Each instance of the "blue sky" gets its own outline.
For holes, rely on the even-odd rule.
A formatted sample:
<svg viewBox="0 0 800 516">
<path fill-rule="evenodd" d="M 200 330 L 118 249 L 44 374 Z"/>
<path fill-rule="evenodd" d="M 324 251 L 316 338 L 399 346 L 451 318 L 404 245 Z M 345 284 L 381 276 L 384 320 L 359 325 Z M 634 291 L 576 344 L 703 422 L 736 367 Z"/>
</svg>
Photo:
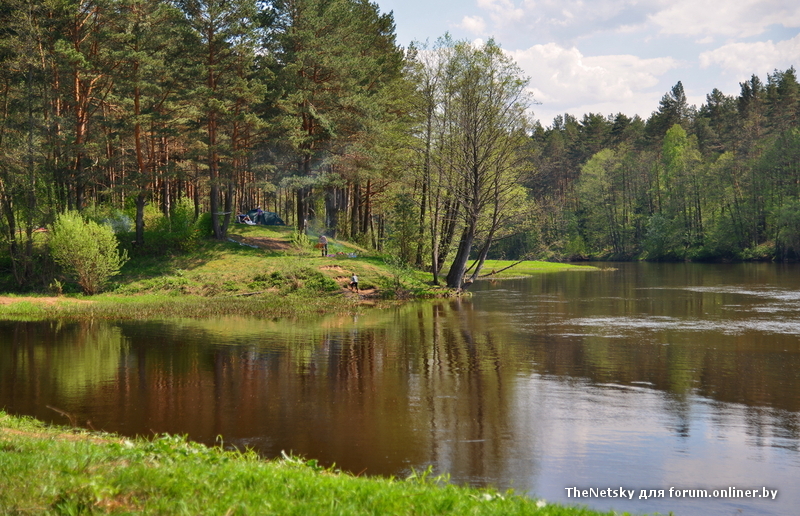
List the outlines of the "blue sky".
<svg viewBox="0 0 800 516">
<path fill-rule="evenodd" d="M 682 81 L 690 103 L 700 106 L 714 87 L 729 95 L 739 95 L 739 83 L 756 74 L 765 82 L 767 74 L 777 69 L 800 68 L 800 0 L 374 0 L 383 12 L 394 11 L 399 45 L 407 46 L 412 41 L 434 41 L 448 31 L 457 40 L 483 41 L 492 37 L 511 55 L 530 78 L 530 87 L 539 105 L 534 106 L 534 117 L 549 127 L 557 114 L 570 113 L 580 118 L 587 113 L 639 115 L 646 119 L 658 106 L 659 100 L 677 81 Z"/>
</svg>

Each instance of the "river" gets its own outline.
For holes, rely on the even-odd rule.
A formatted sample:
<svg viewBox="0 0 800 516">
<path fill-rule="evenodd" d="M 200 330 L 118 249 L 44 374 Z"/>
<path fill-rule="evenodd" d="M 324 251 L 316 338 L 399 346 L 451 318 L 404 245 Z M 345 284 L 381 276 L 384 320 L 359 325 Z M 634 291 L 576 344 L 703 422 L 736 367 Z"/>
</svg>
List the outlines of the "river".
<svg viewBox="0 0 800 516">
<path fill-rule="evenodd" d="M 800 506 L 800 281 L 800 266 L 767 264 L 606 264 L 598 271 L 567 271 L 526 279 L 476 283 L 471 299 L 411 303 L 350 317 L 327 316 L 301 320 L 226 317 L 218 319 L 120 322 L 0 322 L 0 408 L 66 425 L 68 414 L 81 426 L 129 435 L 184 434 L 203 443 L 254 449 L 268 458 L 289 452 L 358 474 L 403 476 L 429 467 L 458 483 L 512 489 L 551 501 L 636 513 L 673 511 L 676 515 L 791 514 Z"/>
</svg>

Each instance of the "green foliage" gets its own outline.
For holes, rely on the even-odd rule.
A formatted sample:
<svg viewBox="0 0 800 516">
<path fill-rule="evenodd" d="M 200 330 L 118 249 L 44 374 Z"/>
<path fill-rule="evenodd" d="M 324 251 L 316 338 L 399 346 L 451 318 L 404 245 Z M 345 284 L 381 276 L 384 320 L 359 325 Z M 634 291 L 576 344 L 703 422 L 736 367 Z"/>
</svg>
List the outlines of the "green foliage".
<svg viewBox="0 0 800 516">
<path fill-rule="evenodd" d="M 413 197 L 409 192 L 404 191 L 396 194 L 393 198 L 390 221 L 384 246 L 384 250 L 394 256 L 398 257 L 402 262 L 409 263 L 413 262 L 416 249 L 416 239 L 419 230 L 417 222 L 419 217 Z"/>
<path fill-rule="evenodd" d="M 140 256 L 160 256 L 170 254 L 178 254 L 196 251 L 199 247 L 203 237 L 211 236 L 210 214 L 203 214 L 198 222 L 194 220 L 194 205 L 189 199 L 183 199 L 174 205 L 169 217 L 165 216 L 153 206 L 146 206 L 144 213 L 144 242 L 142 246 L 134 247 L 131 253 Z M 133 241 L 134 237 L 132 233 L 125 234 L 126 240 Z"/>
<path fill-rule="evenodd" d="M 302 290 L 313 292 L 329 292 L 339 290 L 339 285 L 333 280 L 324 275 L 320 271 L 309 268 L 300 268 L 285 273 L 285 281 L 282 287 L 283 290 L 293 291 Z"/>
<path fill-rule="evenodd" d="M 541 242 L 541 232 L 539 227 L 534 227 L 528 230 L 520 232 L 503 238 L 495 243 L 490 250 L 488 258 L 495 259 L 523 259 L 540 254 Z"/>
<path fill-rule="evenodd" d="M 223 240 L 220 213 L 276 199 L 296 219 L 318 230 L 328 225 L 364 248 L 375 246 L 428 269 L 456 262 L 455 279 L 471 250 L 456 248 L 531 232 L 503 243 L 498 256 L 609 257 L 649 256 L 655 259 L 724 259 L 757 258 L 799 259 L 793 237 L 792 202 L 800 197 L 800 87 L 794 67 L 742 82 L 739 96 L 726 96 L 715 88 L 697 110 L 688 104 L 682 82 L 669 89 L 649 118 L 597 114 L 565 115 L 528 127 L 525 76 L 495 41 L 479 46 L 443 37 L 431 48 L 410 47 L 406 56 L 395 40 L 394 19 L 372 2 L 347 0 L 143 2 L 130 9 L 100 2 L 92 17 L 80 16 L 81 3 L 7 1 L 0 10 L 0 73 L 3 77 L 0 168 L 0 285 L 17 290 L 46 289 L 53 277 L 52 263 L 43 257 L 32 231 L 50 224 L 56 214 L 75 205 L 93 222 L 110 225 L 132 255 L 161 256 L 190 252 L 209 234 Z M 134 203 L 144 209 L 145 221 L 134 235 Z M 189 192 L 207 212 L 195 223 Z M 535 198 L 536 229 L 530 229 L 531 207 L 517 200 Z M 52 131 L 54 105 L 59 105 L 59 131 Z M 172 203 L 170 217 L 161 216 L 160 207 Z M 470 142 L 476 142 L 479 154 L 467 152 Z M 482 176 L 473 185 L 467 170 Z M 54 71 L 75 80 L 55 80 Z M 309 248 L 298 234 L 296 245 Z"/>
<path fill-rule="evenodd" d="M 213 227 L 211 214 L 206 212 L 207 213 L 202 213 L 196 223 L 196 227 L 201 238 L 208 238 L 213 236 Z"/>
<path fill-rule="evenodd" d="M 100 292 L 111 277 L 119 273 L 121 267 L 128 260 L 126 252 L 119 253 L 117 240 L 111 228 L 92 221 L 85 221 L 78 212 L 66 212 L 58 217 L 53 226 L 50 242 L 50 250 L 52 258 L 71 277 L 80 285 L 84 292 L 91 295 Z"/>
<path fill-rule="evenodd" d="M 308 249 L 311 245 L 308 235 L 300 231 L 296 231 L 292 233 L 290 238 L 293 245 L 298 248 L 302 250 Z"/>
<path fill-rule="evenodd" d="M 247 286 L 252 289 L 280 287 L 286 283 L 287 279 L 281 271 L 274 271 L 268 274 L 258 274 L 254 276 L 252 282 Z"/>
<path fill-rule="evenodd" d="M 741 255 L 744 260 L 759 261 L 770 261 L 774 259 L 776 251 L 775 244 L 774 242 L 769 241 L 743 250 Z"/>
<path fill-rule="evenodd" d="M 183 199 L 172 208 L 169 217 L 165 217 L 159 213 L 158 217 L 150 223 L 151 227 L 146 233 L 146 243 L 152 248 L 181 252 L 190 252 L 197 249 L 200 241 L 201 233 L 199 226 L 194 219 L 194 204 L 187 199 Z"/>
<path fill-rule="evenodd" d="M 647 225 L 647 233 L 643 245 L 644 257 L 649 260 L 657 261 L 666 260 L 675 260 L 683 257 L 679 255 L 679 240 L 674 222 L 662 214 L 656 213 L 649 218 Z"/>
<path fill-rule="evenodd" d="M 778 232 L 777 243 L 782 251 L 783 257 L 790 257 L 795 258 L 800 257 L 800 200 L 793 199 L 779 209 L 777 215 L 777 222 Z"/>
<path fill-rule="evenodd" d="M 563 250 L 564 256 L 569 260 L 584 259 L 588 257 L 588 253 L 585 241 L 579 229 L 577 218 L 578 217 L 572 216 L 568 219 L 566 234 L 565 233 L 566 244 Z"/>
<path fill-rule="evenodd" d="M 731 218 L 727 216 L 722 216 L 710 222 L 707 226 L 705 240 L 703 247 L 697 252 L 693 259 L 702 260 L 737 260 L 742 258 L 742 250 L 739 244 L 739 233 L 735 224 Z"/>
<path fill-rule="evenodd" d="M 401 299 L 410 297 L 411 285 L 413 284 L 415 273 L 414 269 L 400 256 L 394 255 L 388 255 L 384 257 L 384 262 L 392 276 L 382 277 L 379 280 L 379 284 L 382 291 L 386 297 L 391 297 L 397 299 Z M 363 282 L 361 288 L 366 288 Z"/>
<path fill-rule="evenodd" d="M 247 284 L 249 289 L 277 289 L 282 293 L 296 293 L 311 294 L 337 291 L 341 288 L 335 281 L 318 270 L 307 267 L 291 267 L 285 270 L 258 274 L 253 277 L 252 281 Z"/>
</svg>

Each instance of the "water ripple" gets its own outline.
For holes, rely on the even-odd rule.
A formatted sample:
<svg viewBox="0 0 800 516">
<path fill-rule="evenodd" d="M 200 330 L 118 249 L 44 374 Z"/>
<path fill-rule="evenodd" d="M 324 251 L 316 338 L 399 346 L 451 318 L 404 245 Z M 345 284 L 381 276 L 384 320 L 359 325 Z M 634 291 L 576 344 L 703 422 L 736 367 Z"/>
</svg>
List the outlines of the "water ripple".
<svg viewBox="0 0 800 516">
<path fill-rule="evenodd" d="M 616 333 L 622 329 L 627 330 L 642 330 L 657 331 L 672 330 L 692 332 L 717 332 L 728 335 L 738 335 L 751 331 L 773 334 L 800 335 L 800 319 L 792 320 L 758 319 L 738 320 L 726 320 L 686 319 L 663 316 L 654 316 L 650 317 L 588 317 L 569 319 L 568 324 L 584 327 L 597 327 L 603 329 L 601 335 L 606 336 L 612 328 Z"/>
</svg>

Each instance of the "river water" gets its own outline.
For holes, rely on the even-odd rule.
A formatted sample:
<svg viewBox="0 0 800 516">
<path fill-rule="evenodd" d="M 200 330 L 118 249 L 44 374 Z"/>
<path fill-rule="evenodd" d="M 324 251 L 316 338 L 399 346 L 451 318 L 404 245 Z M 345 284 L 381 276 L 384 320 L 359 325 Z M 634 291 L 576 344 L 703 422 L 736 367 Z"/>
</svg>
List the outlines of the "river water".
<svg viewBox="0 0 800 516">
<path fill-rule="evenodd" d="M 302 320 L 235 318 L 134 322 L 0 322 L 0 408 L 66 425 L 68 413 L 78 425 L 130 435 L 183 434 L 203 443 L 252 448 L 269 458 L 287 451 L 359 474 L 403 476 L 431 465 L 436 473 L 448 473 L 453 482 L 515 490 L 555 502 L 637 513 L 673 511 L 676 515 L 793 514 L 800 503 L 800 269 L 797 265 L 723 264 L 602 264 L 603 270 L 552 273 L 529 279 L 477 283 L 472 298 L 459 301 L 418 302 L 350 317 L 328 316 Z M 621 492 L 634 490 L 633 499 L 602 496 Z M 710 497 L 696 497 L 704 489 Z"/>
</svg>

